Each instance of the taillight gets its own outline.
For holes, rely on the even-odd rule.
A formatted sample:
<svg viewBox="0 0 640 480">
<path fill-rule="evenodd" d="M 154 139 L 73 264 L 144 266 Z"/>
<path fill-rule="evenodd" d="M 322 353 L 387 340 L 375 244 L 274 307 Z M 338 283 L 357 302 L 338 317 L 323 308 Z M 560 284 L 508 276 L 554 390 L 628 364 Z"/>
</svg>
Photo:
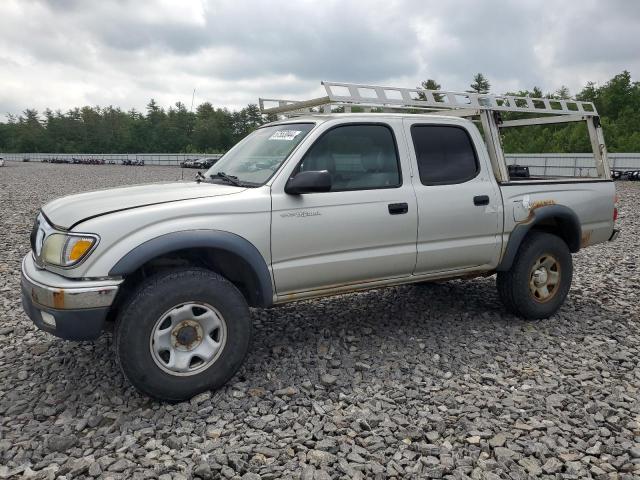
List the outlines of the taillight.
<svg viewBox="0 0 640 480">
<path fill-rule="evenodd" d="M 616 196 L 615 194 L 614 201 L 613 219 L 614 223 L 618 218 L 618 211 L 617 204 L 619 199 L 617 194 Z"/>
</svg>

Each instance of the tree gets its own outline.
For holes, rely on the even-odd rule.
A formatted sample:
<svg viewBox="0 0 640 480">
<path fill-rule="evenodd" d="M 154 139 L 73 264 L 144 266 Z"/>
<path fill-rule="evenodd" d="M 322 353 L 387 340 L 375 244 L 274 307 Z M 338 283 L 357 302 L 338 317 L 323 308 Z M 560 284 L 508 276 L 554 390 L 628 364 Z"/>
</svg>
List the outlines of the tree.
<svg viewBox="0 0 640 480">
<path fill-rule="evenodd" d="M 181 102 L 177 102 L 174 107 L 169 108 L 167 115 L 167 151 L 181 152 L 186 151 L 191 141 L 194 125 L 194 117 Z"/>
<path fill-rule="evenodd" d="M 595 82 L 589 81 L 582 91 L 576 95 L 576 99 L 582 101 L 587 101 L 594 102 L 597 96 L 598 90 Z"/>
<path fill-rule="evenodd" d="M 232 128 L 233 120 L 231 115 L 226 109 L 215 109 L 211 103 L 206 102 L 197 108 L 192 145 L 201 152 L 219 152 L 224 151 L 232 146 L 233 142 L 233 135 Z"/>
<path fill-rule="evenodd" d="M 557 89 L 554 94 L 552 98 L 562 99 L 566 100 L 571 98 L 570 92 L 568 88 L 564 85 Z"/>
<path fill-rule="evenodd" d="M 421 82 L 420 86 L 416 88 L 422 89 L 429 90 L 441 90 L 441 86 L 436 80 L 432 79 L 428 79 L 426 80 Z"/>
<path fill-rule="evenodd" d="M 16 126 L 16 144 L 18 151 L 25 152 L 40 152 L 45 149 L 46 141 L 46 133 L 45 128 L 41 121 L 37 110 L 31 109 L 26 109 L 18 119 Z"/>
<path fill-rule="evenodd" d="M 232 114 L 232 129 L 234 137 L 234 143 L 243 138 L 261 125 L 265 123 L 262 115 L 257 105 L 251 104 L 245 108 Z"/>
<path fill-rule="evenodd" d="M 479 93 L 484 94 L 489 93 L 490 87 L 490 83 L 486 77 L 481 73 L 476 73 L 473 78 L 473 82 L 470 86 L 472 90 L 468 90 L 469 93 Z"/>
<path fill-rule="evenodd" d="M 433 79 L 427 79 L 426 81 L 422 81 L 420 86 L 417 88 L 427 90 L 441 90 L 442 86 Z M 418 99 L 426 100 L 428 98 L 424 92 L 418 92 Z M 438 94 L 434 94 L 434 99 L 437 101 L 442 101 L 442 95 Z"/>
</svg>

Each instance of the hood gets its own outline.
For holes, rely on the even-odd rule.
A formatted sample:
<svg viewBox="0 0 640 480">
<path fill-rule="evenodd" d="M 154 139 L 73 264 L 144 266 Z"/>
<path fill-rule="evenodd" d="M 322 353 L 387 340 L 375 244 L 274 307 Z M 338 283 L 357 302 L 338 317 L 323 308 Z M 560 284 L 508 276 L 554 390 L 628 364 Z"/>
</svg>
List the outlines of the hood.
<svg viewBox="0 0 640 480">
<path fill-rule="evenodd" d="M 49 202 L 42 208 L 42 212 L 53 225 L 65 229 L 70 229 L 81 221 L 98 216 L 118 211 L 158 204 L 200 198 L 232 194 L 242 192 L 244 188 L 229 185 L 191 182 L 172 182 L 170 183 L 157 183 L 124 187 L 101 190 L 66 196 Z"/>
</svg>

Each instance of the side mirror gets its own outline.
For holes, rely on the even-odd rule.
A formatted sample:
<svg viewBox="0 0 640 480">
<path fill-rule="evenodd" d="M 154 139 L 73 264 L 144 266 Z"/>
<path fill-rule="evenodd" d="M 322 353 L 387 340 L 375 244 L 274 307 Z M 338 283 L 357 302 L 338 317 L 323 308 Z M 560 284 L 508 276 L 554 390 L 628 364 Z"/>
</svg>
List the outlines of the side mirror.
<svg viewBox="0 0 640 480">
<path fill-rule="evenodd" d="M 288 180 L 285 186 L 285 193 L 290 194 L 299 194 L 325 192 L 330 191 L 332 186 L 331 174 L 326 170 L 319 171 L 303 171 Z"/>
</svg>

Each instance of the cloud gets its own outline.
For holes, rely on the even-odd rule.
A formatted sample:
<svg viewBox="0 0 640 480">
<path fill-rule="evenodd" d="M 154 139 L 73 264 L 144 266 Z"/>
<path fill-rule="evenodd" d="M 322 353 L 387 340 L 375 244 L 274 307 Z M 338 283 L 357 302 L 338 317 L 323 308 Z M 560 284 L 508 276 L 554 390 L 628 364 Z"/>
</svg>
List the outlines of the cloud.
<svg viewBox="0 0 640 480">
<path fill-rule="evenodd" d="M 87 104 L 143 109 L 150 98 L 167 107 L 179 100 L 189 106 L 194 88 L 196 104 L 205 101 L 231 108 L 240 108 L 260 96 L 302 98 L 321 94 L 320 79 L 413 87 L 425 78 L 435 78 L 447 89 L 466 90 L 475 72 L 487 74 L 495 92 L 537 87 L 552 91 L 565 84 L 575 93 L 590 79 L 601 83 L 626 68 L 636 75 L 640 68 L 637 46 L 640 42 L 640 3 L 623 0 L 568 0 L 551 4 L 542 0 L 449 0 L 443 3 L 429 0 L 297 1 L 220 0 L 212 1 L 149 0 L 144 2 L 129 0 L 90 2 L 77 0 L 2 0 L 0 10 L 0 114 L 18 113 L 26 108 L 66 109 Z"/>
</svg>

